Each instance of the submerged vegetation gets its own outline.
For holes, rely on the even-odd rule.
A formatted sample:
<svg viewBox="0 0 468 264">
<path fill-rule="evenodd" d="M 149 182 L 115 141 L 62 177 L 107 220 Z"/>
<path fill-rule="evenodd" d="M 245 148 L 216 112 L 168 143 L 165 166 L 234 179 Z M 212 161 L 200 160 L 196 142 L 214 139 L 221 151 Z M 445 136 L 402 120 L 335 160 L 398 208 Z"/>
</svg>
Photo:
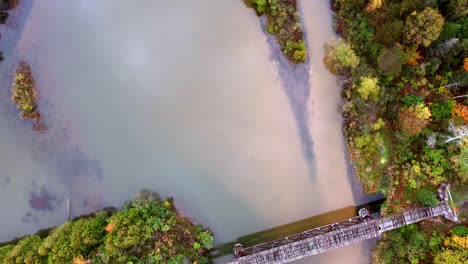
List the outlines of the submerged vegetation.
<svg viewBox="0 0 468 264">
<path fill-rule="evenodd" d="M 243 0 L 247 5 L 254 8 L 258 15 L 266 15 L 268 19 L 266 28 L 267 32 L 275 36 L 285 56 L 293 63 L 303 63 L 307 58 L 307 51 L 300 21 L 299 13 L 297 11 L 297 0 Z"/>
<path fill-rule="evenodd" d="M 38 93 L 33 75 L 32 70 L 30 65 L 23 61 L 19 65 L 16 71 L 13 84 L 11 90 L 12 94 L 11 98 L 12 102 L 17 104 L 17 108 L 21 110 L 20 117 L 23 119 L 30 119 L 34 121 L 33 129 L 36 131 L 42 132 L 46 131 L 46 127 L 42 123 L 40 118 L 40 114 L 37 108 Z"/>
<path fill-rule="evenodd" d="M 9 17 L 9 11 L 17 7 L 18 3 L 18 0 L 0 0 L 0 24 L 5 24 L 7 21 Z M 0 51 L 0 61 L 3 61 L 4 59 L 3 53 L 4 52 Z"/>
<path fill-rule="evenodd" d="M 342 37 L 338 40 L 332 40 L 326 45 L 324 62 L 331 72 L 339 76 L 343 84 L 343 101 L 342 108 L 345 119 L 344 126 L 349 155 L 358 177 L 365 191 L 369 193 L 382 192 L 388 197 L 381 211 L 383 215 L 399 213 L 414 206 L 437 204 L 435 190 L 441 182 L 450 182 L 455 187 L 463 189 L 467 187 L 468 173 L 468 0 L 456 0 L 426 1 L 421 0 L 333 0 L 331 4 L 334 14 L 334 29 Z M 449 231 L 434 231 L 430 228 L 423 228 L 426 222 L 386 233 L 375 249 L 373 259 L 374 263 L 462 263 L 467 260 L 467 234 L 460 235 L 457 231 L 467 227 L 457 227 Z"/>
<path fill-rule="evenodd" d="M 138 194 L 120 210 L 112 209 L 106 209 L 74 220 L 52 229 L 48 235 L 44 236 L 35 235 L 22 238 L 14 244 L 10 244 L 0 247 L 0 263 L 10 264 L 19 263 L 76 263 L 175 263 L 210 263 L 209 252 L 213 243 L 213 237 L 210 231 L 195 225 L 181 215 L 174 206 L 171 199 L 163 200 L 155 193 L 145 190 Z"/>
</svg>

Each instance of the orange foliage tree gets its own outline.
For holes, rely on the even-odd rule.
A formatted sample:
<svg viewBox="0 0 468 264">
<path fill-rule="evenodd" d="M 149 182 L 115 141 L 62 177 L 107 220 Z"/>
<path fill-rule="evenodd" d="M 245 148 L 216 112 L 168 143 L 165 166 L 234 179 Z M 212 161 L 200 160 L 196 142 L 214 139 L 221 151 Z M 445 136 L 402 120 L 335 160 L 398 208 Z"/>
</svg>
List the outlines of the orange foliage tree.
<svg viewBox="0 0 468 264">
<path fill-rule="evenodd" d="M 453 111 L 454 115 L 462 117 L 464 120 L 464 121 L 468 123 L 468 106 L 457 103 L 455 106 Z"/>
<path fill-rule="evenodd" d="M 409 135 L 412 136 L 418 134 L 429 124 L 429 120 L 431 113 L 429 109 L 423 104 L 422 103 L 408 107 L 402 109 L 399 114 L 399 120 L 401 129 Z"/>
</svg>

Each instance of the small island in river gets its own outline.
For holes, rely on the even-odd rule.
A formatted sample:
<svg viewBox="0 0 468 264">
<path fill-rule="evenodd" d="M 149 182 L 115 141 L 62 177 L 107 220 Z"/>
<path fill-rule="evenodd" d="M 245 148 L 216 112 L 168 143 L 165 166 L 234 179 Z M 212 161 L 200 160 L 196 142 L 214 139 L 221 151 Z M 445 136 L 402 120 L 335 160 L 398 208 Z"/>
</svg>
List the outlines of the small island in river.
<svg viewBox="0 0 468 264">
<path fill-rule="evenodd" d="M 38 98 L 38 93 L 36 85 L 32 72 L 31 66 L 25 62 L 20 62 L 15 74 L 14 81 L 11 89 L 12 93 L 11 100 L 12 102 L 17 104 L 17 108 L 21 110 L 20 117 L 23 119 L 29 119 L 33 121 L 33 131 L 44 132 L 48 130 L 41 121 L 41 116 L 38 110 L 37 102 Z"/>
<path fill-rule="evenodd" d="M 268 19 L 266 29 L 268 33 L 275 36 L 285 56 L 293 63 L 303 63 L 307 58 L 307 51 L 299 15 L 298 11 L 297 0 L 291 0 L 285 1 L 279 0 L 243 0 L 250 7 L 254 7 L 258 15 L 266 15 Z"/>
</svg>

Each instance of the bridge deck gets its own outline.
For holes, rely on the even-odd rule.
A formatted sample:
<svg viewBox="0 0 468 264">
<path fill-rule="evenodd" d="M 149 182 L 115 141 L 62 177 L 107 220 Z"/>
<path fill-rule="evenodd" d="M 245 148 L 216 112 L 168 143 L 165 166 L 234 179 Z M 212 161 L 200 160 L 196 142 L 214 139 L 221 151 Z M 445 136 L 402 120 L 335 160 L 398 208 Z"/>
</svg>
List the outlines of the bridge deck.
<svg viewBox="0 0 468 264">
<path fill-rule="evenodd" d="M 243 255 L 232 262 L 238 264 L 280 264 L 289 262 L 309 256 L 314 255 L 365 240 L 379 236 L 381 233 L 430 218 L 442 215 L 449 216 L 450 209 L 445 201 L 436 206 L 420 208 L 386 218 L 361 221 L 356 223 L 356 218 L 350 219 L 353 224 L 348 226 L 338 225 L 330 225 L 325 227 L 334 227 L 333 229 L 322 227 L 306 231 L 302 233 L 294 235 L 292 240 L 289 243 L 285 242 L 286 237 L 280 241 L 274 241 L 249 248 L 243 249 L 240 254 Z"/>
</svg>

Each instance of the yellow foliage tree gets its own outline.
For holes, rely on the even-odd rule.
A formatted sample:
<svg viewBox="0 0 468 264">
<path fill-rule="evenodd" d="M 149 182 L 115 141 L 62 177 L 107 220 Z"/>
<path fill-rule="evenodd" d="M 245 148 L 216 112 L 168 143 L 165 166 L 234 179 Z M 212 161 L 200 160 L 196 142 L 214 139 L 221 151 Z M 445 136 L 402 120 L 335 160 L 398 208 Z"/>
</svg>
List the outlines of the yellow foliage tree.
<svg viewBox="0 0 468 264">
<path fill-rule="evenodd" d="M 468 249 L 468 236 L 464 236 L 452 235 L 452 236 L 444 240 L 444 246 L 449 247 L 460 248 L 464 249 Z"/>
<path fill-rule="evenodd" d="M 366 100 L 370 99 L 372 100 L 376 100 L 378 96 L 380 89 L 378 85 L 378 80 L 377 78 L 365 77 L 361 77 L 360 79 L 360 83 L 357 90 L 361 97 Z"/>
</svg>

